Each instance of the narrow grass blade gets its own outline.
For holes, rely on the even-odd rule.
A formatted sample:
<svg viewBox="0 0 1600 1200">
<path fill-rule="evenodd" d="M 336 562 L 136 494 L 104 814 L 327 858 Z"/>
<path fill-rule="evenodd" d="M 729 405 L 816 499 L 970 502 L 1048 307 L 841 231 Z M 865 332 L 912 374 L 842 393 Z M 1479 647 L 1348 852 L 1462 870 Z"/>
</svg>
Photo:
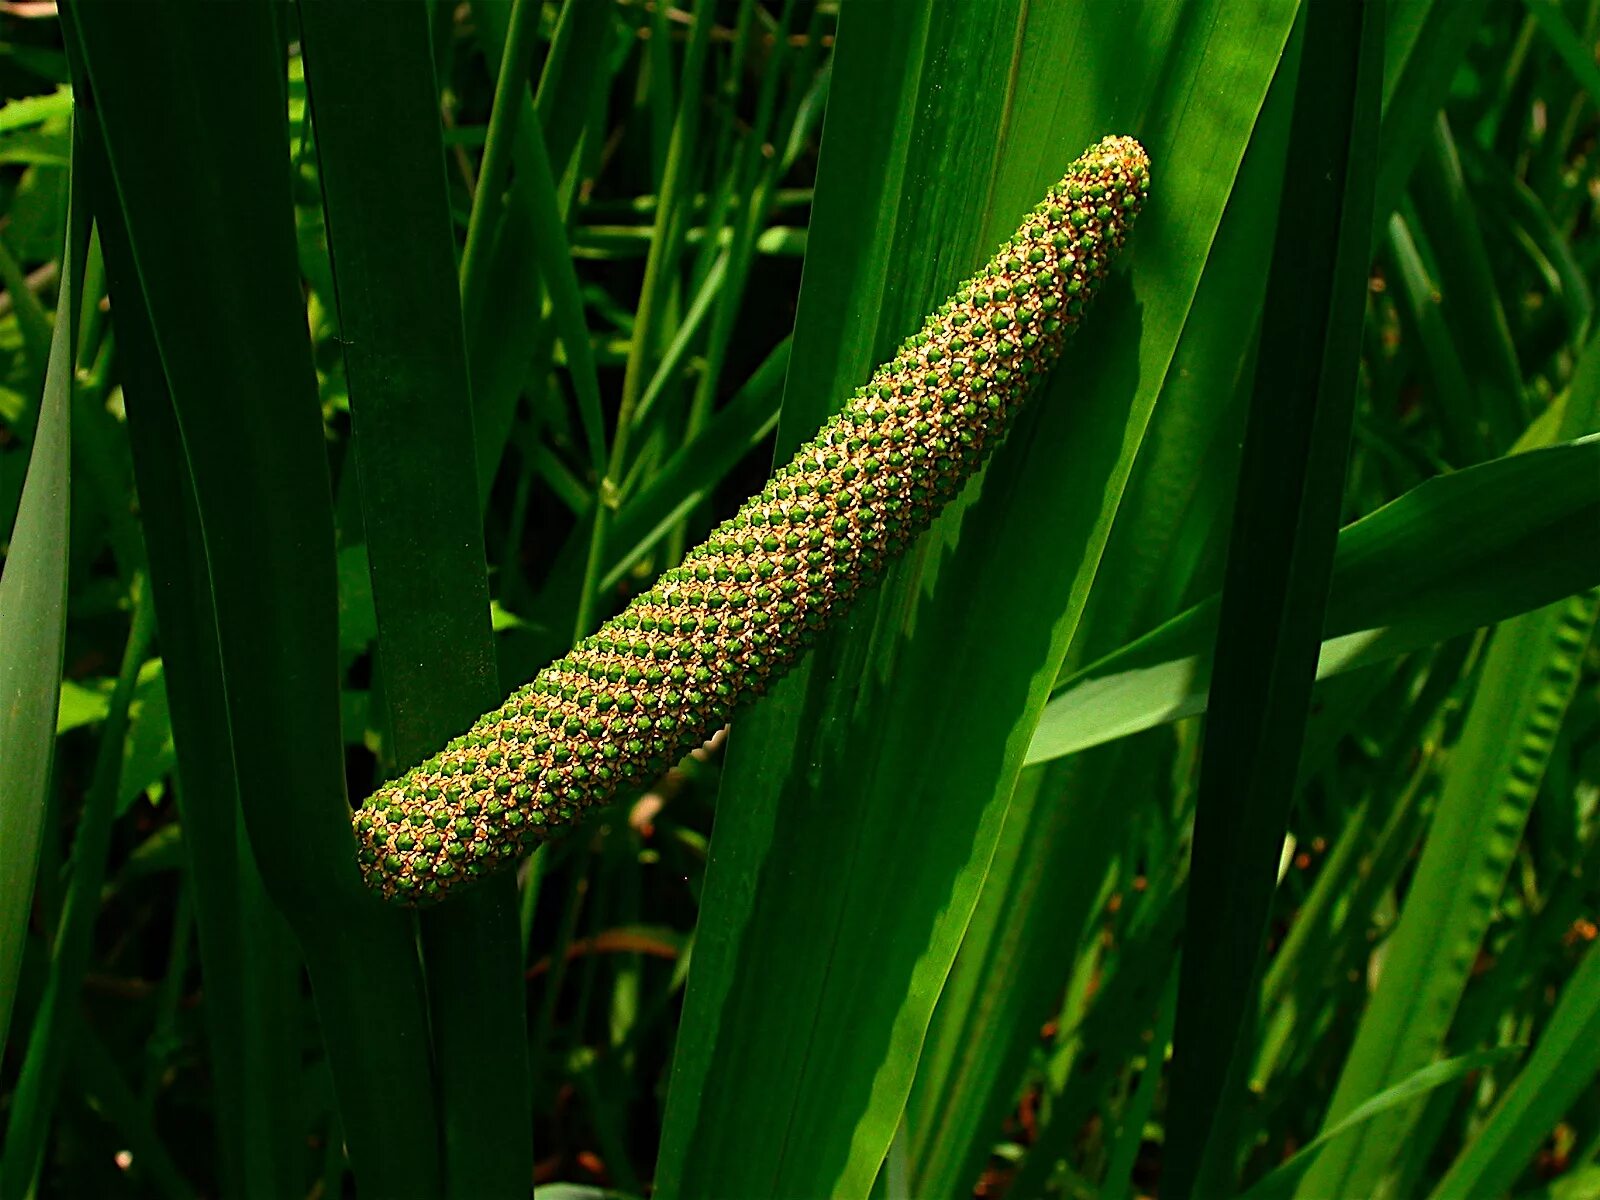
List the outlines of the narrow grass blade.
<svg viewBox="0 0 1600 1200">
<path fill-rule="evenodd" d="M 368 897 L 359 882 L 344 790 L 332 510 L 325 445 L 296 260 L 281 46 L 271 10 L 261 6 L 212 10 L 174 2 L 140 6 L 90 0 L 69 9 L 94 95 L 135 269 L 188 453 L 208 562 L 243 811 L 266 889 L 293 926 L 309 968 L 353 1163 L 367 1191 L 427 1196 L 439 1188 L 439 1153 L 423 991 L 408 921 Z"/>
<path fill-rule="evenodd" d="M 375 6 L 308 0 L 300 8 L 307 78 L 317 141 L 355 438 L 365 536 L 378 624 L 377 650 L 390 736 L 385 758 L 401 770 L 421 761 L 499 700 L 473 450 L 472 410 L 444 176 L 444 161 L 425 5 L 418 0 Z M 525 1188 L 533 1170 L 521 954 L 514 876 L 502 876 L 455 903 L 424 915 L 421 922 L 444 1124 L 447 1196 L 511 1195 Z"/>
<path fill-rule="evenodd" d="M 588 634 L 594 624 L 600 574 L 609 553 L 610 530 L 630 463 L 630 439 L 639 406 L 646 394 L 649 374 L 667 346 L 666 310 L 687 228 L 687 209 L 692 199 L 692 172 L 700 121 L 700 88 L 711 35 L 714 5 L 706 0 L 697 0 L 685 47 L 670 136 L 663 173 L 658 190 L 654 227 L 628 346 L 615 432 L 608 452 L 591 529 L 591 540 L 575 623 L 576 635 Z M 653 46 L 667 53 L 665 26 L 660 26 Z"/>
<path fill-rule="evenodd" d="M 1454 325 L 1477 400 L 1467 411 L 1484 414 L 1496 448 L 1508 446 L 1525 423 L 1521 369 L 1509 323 L 1495 279 L 1481 219 L 1474 206 L 1450 122 L 1442 111 L 1435 121 L 1419 167 L 1417 184 L 1410 190 L 1423 227 L 1434 244 L 1449 248 L 1437 259 L 1445 290 L 1446 315 Z"/>
<path fill-rule="evenodd" d="M 1142 1061 L 1132 1064 L 1139 1072 L 1136 1090 L 1121 1112 L 1105 1174 L 1103 1194 L 1110 1200 L 1130 1200 L 1135 1194 L 1134 1170 L 1146 1135 L 1146 1124 L 1152 1112 L 1165 1075 L 1164 1067 L 1172 1036 L 1176 1004 L 1176 970 L 1164 991 L 1151 1036 L 1145 1047 Z"/>
<path fill-rule="evenodd" d="M 66 618 L 70 481 L 70 397 L 74 373 L 76 285 L 71 269 L 76 254 L 70 244 L 63 248 L 62 312 L 50 336 L 47 370 L 26 478 L 0 577 L 0 844 L 6 848 L 0 858 L 0 1049 L 4 1048 L 23 955 L 55 747 L 57 707 Z"/>
<path fill-rule="evenodd" d="M 517 120 L 528 106 L 527 90 L 531 40 L 537 26 L 539 10 L 531 0 L 513 0 L 498 71 L 495 76 L 493 100 L 482 159 L 479 166 L 460 272 L 461 308 L 469 324 L 475 324 L 484 304 L 487 261 L 503 209 L 503 193 L 510 166 Z M 425 144 L 432 150 L 433 138 Z M 437 148 L 442 163 L 442 145 Z"/>
<path fill-rule="evenodd" d="M 20 1200 L 34 1191 L 62 1081 L 72 1055 L 71 1038 L 84 975 L 89 965 L 115 815 L 116 798 L 129 712 L 140 668 L 147 656 L 155 631 L 154 611 L 142 578 L 134 579 L 132 623 L 102 730 L 94 770 L 84 801 L 71 853 L 72 874 L 54 943 L 44 994 L 38 1007 L 9 1112 L 0 1167 L 0 1199 Z"/>
<path fill-rule="evenodd" d="M 581 0 L 565 0 L 551 36 L 549 52 L 542 69 L 534 99 L 534 111 L 544 131 L 555 177 L 565 180 L 571 176 L 571 164 L 584 135 L 594 93 L 609 83 L 608 72 L 596 68 L 605 61 L 606 39 L 614 33 L 615 13 L 609 6 L 588 4 Z M 570 191 L 563 189 L 563 206 L 570 204 Z"/>
<path fill-rule="evenodd" d="M 1365 299 L 1376 136 L 1379 124 L 1384 3 L 1308 6 L 1305 40 L 1255 386 L 1245 438 L 1221 609 L 1196 818 L 1163 1165 L 1163 1187 L 1174 1197 L 1215 1194 L 1233 1187 L 1235 1142 L 1254 1017 L 1251 1002 L 1307 718 L 1335 549 L 1351 427 Z"/>
<path fill-rule="evenodd" d="M 35 380 L 45 380 L 53 344 L 51 319 L 33 290 L 21 265 L 0 237 L 0 282 L 4 282 L 6 293 L 11 299 L 24 349 Z"/>
<path fill-rule="evenodd" d="M 1500 1195 L 1509 1191 L 1562 1115 L 1592 1084 L 1600 1066 L 1600 944 L 1592 944 L 1562 990 L 1561 997 L 1520 1073 L 1479 1131 L 1431 1195 L 1431 1200 L 1471 1200 L 1475 1197 Z"/>
<path fill-rule="evenodd" d="M 1431 129 L 1469 46 L 1482 27 L 1490 0 L 1393 0 L 1388 24 L 1393 33 L 1384 41 L 1384 93 L 1386 98 L 1381 137 L 1383 156 L 1376 183 L 1373 213 L 1376 236 L 1403 198 L 1418 157 L 1423 153 Z"/>
<path fill-rule="evenodd" d="M 1441 437 L 1448 462 L 1461 466 L 1487 459 L 1492 452 L 1492 442 L 1472 406 L 1460 402 L 1459 398 L 1471 396 L 1474 390 L 1459 347 L 1454 343 L 1445 314 L 1440 283 L 1428 267 L 1435 255 L 1425 254 L 1419 232 L 1401 211 L 1391 216 L 1388 228 L 1389 256 L 1392 261 L 1405 322 L 1405 337 L 1419 346 L 1426 377 L 1431 380 L 1430 405 L 1441 428 Z"/>
<path fill-rule="evenodd" d="M 512 158 L 515 173 L 510 194 L 508 220 L 518 221 L 531 235 L 528 240 L 551 303 L 551 312 L 565 353 L 591 466 L 598 479 L 606 468 L 605 427 L 596 368 L 585 316 L 583 297 L 569 250 L 565 216 L 550 155 L 538 121 L 525 112 L 514 123 Z M 507 22 L 510 11 L 504 4 L 482 2 L 473 6 L 481 23 L 487 52 L 498 65 L 511 30 Z M 528 104 L 522 88 L 514 92 L 519 103 Z"/>
<path fill-rule="evenodd" d="M 1321 1133 L 1287 1161 L 1246 1191 L 1238 1200 L 1278 1200 L 1293 1195 L 1295 1187 L 1325 1150 L 1385 1114 L 1414 1103 L 1436 1090 L 1504 1060 L 1514 1053 L 1514 1047 L 1478 1052 L 1425 1066 L 1361 1105 L 1335 1126 Z"/>
</svg>

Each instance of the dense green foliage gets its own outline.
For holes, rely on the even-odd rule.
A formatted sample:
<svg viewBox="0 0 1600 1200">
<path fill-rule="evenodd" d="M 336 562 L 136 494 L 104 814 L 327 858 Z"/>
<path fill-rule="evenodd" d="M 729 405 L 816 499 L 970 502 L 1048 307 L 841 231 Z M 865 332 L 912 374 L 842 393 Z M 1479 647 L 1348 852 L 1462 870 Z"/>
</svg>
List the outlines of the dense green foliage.
<svg viewBox="0 0 1600 1200">
<path fill-rule="evenodd" d="M 1593 313 L 1600 268 L 1600 0 L 982 0 L 479 0 L 67 1 L 8 8 L 0 42 L 0 1200 L 50 1196 L 656 1196 L 1589 1198 L 1600 1193 L 1600 654 L 1600 358 Z M 537 740 L 592 685 L 677 705 L 635 750 L 603 722 L 571 732 L 615 773 L 512 870 L 418 912 L 383 903 L 360 878 L 361 801 L 435 802 L 411 770 L 509 696 Z M 1115 130 L 1139 138 L 1154 165 L 1149 201 L 1082 327 L 1002 440 L 918 423 L 951 390 L 953 315 L 1007 300 L 1020 259 L 938 308 L 1026 216 L 1082 149 Z M 844 494 L 859 519 L 812 547 L 801 506 Z M 783 613 L 755 568 L 790 575 L 831 602 Z M 863 494 L 857 457 L 888 463 L 908 509 Z M 718 641 L 701 680 L 655 650 L 682 638 Z M 771 620 L 762 646 L 728 623 L 731 589 Z M 878 435 L 934 454 L 931 480 L 891 462 Z M 782 468 L 821 427 L 844 452 Z M 493 793 L 508 749 L 467 745 Z"/>
</svg>

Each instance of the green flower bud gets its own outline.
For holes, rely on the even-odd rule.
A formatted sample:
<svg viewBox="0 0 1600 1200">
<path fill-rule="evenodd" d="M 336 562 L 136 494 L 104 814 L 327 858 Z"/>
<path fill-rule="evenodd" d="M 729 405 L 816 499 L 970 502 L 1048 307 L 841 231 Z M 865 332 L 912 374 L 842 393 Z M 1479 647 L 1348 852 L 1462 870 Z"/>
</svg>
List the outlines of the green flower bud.
<svg viewBox="0 0 1600 1200">
<path fill-rule="evenodd" d="M 762 492 L 618 615 L 431 759 L 380 789 L 354 819 L 361 868 L 369 886 L 404 904 L 427 903 L 514 861 L 517 853 L 631 784 L 641 784 L 720 728 L 737 708 L 761 696 L 825 626 L 834 622 L 957 493 L 1003 436 L 1021 398 L 1044 378 L 1122 245 L 1148 191 L 1148 161 L 1142 147 L 1127 137 L 1109 137 L 1085 152 L 989 263 L 956 291 Z"/>
</svg>

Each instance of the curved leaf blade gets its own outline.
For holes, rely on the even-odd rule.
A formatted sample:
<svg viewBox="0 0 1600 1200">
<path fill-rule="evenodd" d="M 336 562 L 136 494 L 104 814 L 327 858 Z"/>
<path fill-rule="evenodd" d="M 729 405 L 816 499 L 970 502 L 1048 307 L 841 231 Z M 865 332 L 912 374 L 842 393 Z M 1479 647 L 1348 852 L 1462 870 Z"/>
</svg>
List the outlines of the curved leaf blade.
<svg viewBox="0 0 1600 1200">
<path fill-rule="evenodd" d="M 1600 521 L 1600 436 L 1491 460 L 1426 482 L 1340 532 L 1317 678 L 1348 672 L 1535 609 L 1600 582 L 1600 565 L 1593 551 L 1592 531 Z M 1051 698 L 1028 751 L 1029 764 L 1051 760 L 1205 710 L 1210 674 L 1208 646 L 1217 618 L 1214 598 L 1201 602 L 1145 636 L 1073 675 Z"/>
</svg>

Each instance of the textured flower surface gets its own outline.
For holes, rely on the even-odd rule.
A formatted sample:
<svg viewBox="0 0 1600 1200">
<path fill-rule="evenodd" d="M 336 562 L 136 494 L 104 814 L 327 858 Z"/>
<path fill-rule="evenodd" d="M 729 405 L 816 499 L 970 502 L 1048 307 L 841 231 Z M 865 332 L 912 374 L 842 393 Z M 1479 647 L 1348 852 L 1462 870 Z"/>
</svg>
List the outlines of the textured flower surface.
<svg viewBox="0 0 1600 1200">
<path fill-rule="evenodd" d="M 726 722 L 739 706 L 761 695 L 935 517 L 992 452 L 1024 398 L 1047 373 L 1122 245 L 1148 191 L 1149 162 L 1138 142 L 1109 136 L 1083 154 L 992 259 L 949 299 L 754 498 L 620 613 L 430 759 L 378 790 L 354 817 L 362 875 L 387 898 L 424 904 L 515 860 L 521 851 L 620 791 L 653 778 Z"/>
</svg>

